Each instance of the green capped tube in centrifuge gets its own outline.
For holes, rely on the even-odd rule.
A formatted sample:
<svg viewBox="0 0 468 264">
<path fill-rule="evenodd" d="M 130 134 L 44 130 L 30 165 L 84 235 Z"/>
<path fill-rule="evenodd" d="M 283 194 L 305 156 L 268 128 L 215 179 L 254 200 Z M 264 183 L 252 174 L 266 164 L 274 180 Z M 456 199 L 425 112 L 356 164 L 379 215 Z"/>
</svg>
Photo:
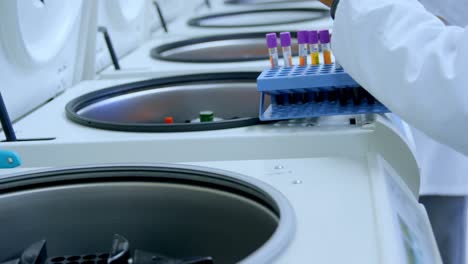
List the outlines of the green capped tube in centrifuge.
<svg viewBox="0 0 468 264">
<path fill-rule="evenodd" d="M 214 112 L 212 111 L 201 111 L 199 115 L 200 121 L 201 122 L 210 122 L 214 121 Z"/>
</svg>

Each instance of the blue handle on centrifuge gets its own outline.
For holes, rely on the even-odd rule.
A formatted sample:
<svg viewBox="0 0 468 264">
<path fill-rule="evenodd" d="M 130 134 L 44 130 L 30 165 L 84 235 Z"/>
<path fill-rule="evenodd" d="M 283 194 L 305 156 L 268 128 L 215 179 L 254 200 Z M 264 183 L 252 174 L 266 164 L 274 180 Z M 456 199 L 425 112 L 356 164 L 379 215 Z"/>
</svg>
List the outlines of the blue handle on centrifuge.
<svg viewBox="0 0 468 264">
<path fill-rule="evenodd" d="M 21 160 L 18 154 L 12 151 L 0 150 L 0 169 L 7 169 L 19 167 L 21 164 Z"/>
</svg>

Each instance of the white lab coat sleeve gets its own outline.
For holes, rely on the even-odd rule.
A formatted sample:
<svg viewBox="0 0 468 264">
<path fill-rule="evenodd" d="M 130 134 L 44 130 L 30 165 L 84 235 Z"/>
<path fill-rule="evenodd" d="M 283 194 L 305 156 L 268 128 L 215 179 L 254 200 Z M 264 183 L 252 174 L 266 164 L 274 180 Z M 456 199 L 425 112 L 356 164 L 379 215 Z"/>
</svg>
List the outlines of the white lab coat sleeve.
<svg viewBox="0 0 468 264">
<path fill-rule="evenodd" d="M 341 0 L 336 12 L 332 42 L 332 47 L 336 57 L 349 74 L 380 101 L 410 124 L 442 143 L 468 156 L 468 30 L 458 27 L 446 27 L 439 19 L 428 13 L 417 0 Z"/>
</svg>

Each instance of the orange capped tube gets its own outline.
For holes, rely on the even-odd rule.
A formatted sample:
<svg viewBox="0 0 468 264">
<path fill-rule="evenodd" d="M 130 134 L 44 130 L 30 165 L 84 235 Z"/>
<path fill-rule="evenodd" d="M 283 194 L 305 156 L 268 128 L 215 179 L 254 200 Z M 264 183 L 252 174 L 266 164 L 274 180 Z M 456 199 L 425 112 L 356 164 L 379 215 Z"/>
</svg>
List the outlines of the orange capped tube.
<svg viewBox="0 0 468 264">
<path fill-rule="evenodd" d="M 308 60 L 307 59 L 309 55 L 308 52 L 308 31 L 302 30 L 304 31 L 298 31 L 297 36 L 298 40 L 298 44 L 299 52 L 298 50 L 299 60 L 299 66 L 307 66 L 308 62 L 307 63 Z"/>
<path fill-rule="evenodd" d="M 308 41 L 309 39 L 309 44 L 311 60 L 311 64 L 314 65 L 319 65 L 320 63 L 320 58 L 319 47 L 318 42 L 319 44 L 319 39 L 318 32 L 314 30 L 313 31 L 309 31 L 309 36 Z"/>
</svg>

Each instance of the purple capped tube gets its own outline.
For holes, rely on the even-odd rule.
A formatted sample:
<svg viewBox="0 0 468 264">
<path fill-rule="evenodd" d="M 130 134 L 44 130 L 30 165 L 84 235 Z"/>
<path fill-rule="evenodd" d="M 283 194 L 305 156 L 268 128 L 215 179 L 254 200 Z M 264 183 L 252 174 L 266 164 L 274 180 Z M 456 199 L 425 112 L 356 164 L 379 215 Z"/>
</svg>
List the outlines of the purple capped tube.
<svg viewBox="0 0 468 264">
<path fill-rule="evenodd" d="M 298 41 L 298 45 L 299 65 L 302 66 L 307 66 L 308 50 L 308 43 L 309 35 L 308 31 L 304 30 L 300 31 L 298 31 L 297 35 Z"/>
<path fill-rule="evenodd" d="M 277 45 L 278 47 L 277 40 L 277 34 L 275 33 L 269 33 L 267 34 L 266 35 L 266 39 L 267 47 L 269 52 L 269 56 L 271 67 L 272 68 L 280 67 L 279 66 L 279 61 L 278 50 Z"/>
<path fill-rule="evenodd" d="M 284 62 L 284 67 L 290 67 L 293 65 L 292 60 L 291 40 L 291 36 L 290 32 L 281 32 L 280 34 L 280 38 L 282 49 L 283 56 Z"/>
<path fill-rule="evenodd" d="M 320 43 L 321 43 L 324 60 L 324 63 L 327 64 L 332 64 L 332 58 L 330 40 L 330 35 L 329 30 L 320 30 L 319 33 Z"/>
<path fill-rule="evenodd" d="M 318 65 L 320 64 L 319 47 L 319 40 L 318 31 L 314 30 L 310 31 L 309 32 L 309 44 L 311 60 L 311 64 L 314 65 Z"/>
</svg>

